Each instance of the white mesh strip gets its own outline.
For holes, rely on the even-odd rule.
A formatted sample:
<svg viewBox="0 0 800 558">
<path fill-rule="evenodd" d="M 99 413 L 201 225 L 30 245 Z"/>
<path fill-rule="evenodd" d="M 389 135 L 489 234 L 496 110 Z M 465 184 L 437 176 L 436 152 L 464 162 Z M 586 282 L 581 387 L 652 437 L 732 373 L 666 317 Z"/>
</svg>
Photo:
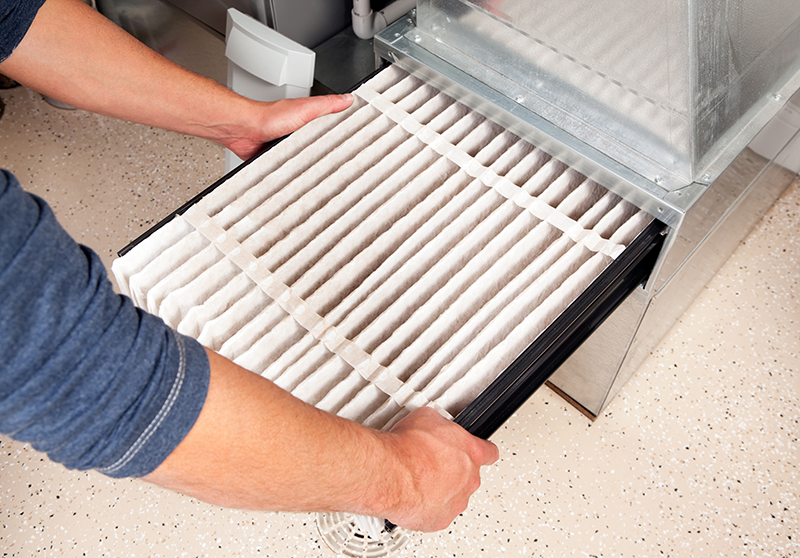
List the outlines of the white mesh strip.
<svg viewBox="0 0 800 558">
<path fill-rule="evenodd" d="M 277 302 L 298 323 L 320 341 L 333 353 L 340 357 L 357 371 L 362 377 L 391 397 L 399 406 L 411 410 L 425 406 L 431 406 L 446 418 L 452 419 L 452 415 L 411 388 L 400 380 L 353 342 L 344 337 L 338 330 L 307 305 L 305 301 L 294 294 L 291 288 L 280 281 L 251 253 L 243 248 L 239 242 L 229 236 L 224 229 L 195 205 L 184 214 L 183 218 L 188 222 L 232 262 L 244 272 L 271 298 Z"/>
<path fill-rule="evenodd" d="M 467 153 L 449 142 L 435 131 L 420 123 L 411 115 L 366 85 L 362 85 L 355 93 L 383 114 L 438 153 L 456 164 L 471 176 L 528 211 L 536 217 L 551 224 L 569 236 L 572 240 L 585 246 L 591 251 L 601 253 L 615 259 L 624 251 L 625 247 L 599 236 L 596 232 L 584 229 L 577 222 L 538 198 L 529 194 L 506 178 L 498 175 L 491 169 L 481 164 Z"/>
</svg>

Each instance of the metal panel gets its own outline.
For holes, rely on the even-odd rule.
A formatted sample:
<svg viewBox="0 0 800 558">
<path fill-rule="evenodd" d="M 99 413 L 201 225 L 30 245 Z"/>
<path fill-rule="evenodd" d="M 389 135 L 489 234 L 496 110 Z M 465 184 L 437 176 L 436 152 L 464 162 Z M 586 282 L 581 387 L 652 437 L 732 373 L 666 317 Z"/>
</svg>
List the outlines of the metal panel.
<svg viewBox="0 0 800 558">
<path fill-rule="evenodd" d="M 270 0 L 274 29 L 289 38 L 309 48 L 314 48 L 339 32 L 349 27 L 351 19 L 352 0 Z"/>
<path fill-rule="evenodd" d="M 272 17 L 269 4 L 263 1 L 243 0 L 206 1 L 200 0 L 163 0 L 188 14 L 198 21 L 212 29 L 223 38 L 226 30 L 226 18 L 228 8 L 233 8 L 252 17 L 257 20 L 268 25 L 272 26 Z"/>
<path fill-rule="evenodd" d="M 570 399 L 572 403 L 593 418 L 601 413 L 614 380 L 643 316 L 649 301 L 649 294 L 639 286 L 616 310 L 563 364 L 549 380 L 549 385 Z"/>
<path fill-rule="evenodd" d="M 181 10 L 160 0 L 96 0 L 98 11 L 149 47 L 174 62 L 190 70 L 215 80 L 222 85 L 226 84 L 227 65 L 224 53 L 225 45 L 222 39 L 224 31 L 224 18 L 222 31 L 219 32 L 206 25 L 199 25 L 198 21 Z"/>
<path fill-rule="evenodd" d="M 234 8 L 265 24 L 298 43 L 309 48 L 313 48 L 349 26 L 352 2 L 347 0 L 164 0 L 189 14 L 221 35 L 224 35 L 226 27 L 226 16 L 228 8 Z"/>
<path fill-rule="evenodd" d="M 771 161 L 747 148 L 710 188 L 710 193 L 691 208 L 680 227 L 671 231 L 670 240 L 656 269 L 657 275 L 648 282 L 647 289 L 639 289 L 567 360 L 549 382 L 591 416 L 597 417 L 630 378 L 642 362 L 690 305 L 766 211 L 797 176 L 795 171 L 784 168 L 784 162 L 800 152 L 800 134 L 789 142 L 784 142 L 782 152 Z M 736 192 L 732 198 L 725 198 L 725 192 Z"/>
<path fill-rule="evenodd" d="M 796 136 L 786 146 L 778 157 L 768 164 L 736 201 L 718 224 L 672 276 L 665 286 L 652 299 L 632 345 L 625 358 L 604 405 L 614 397 L 643 361 L 689 306 L 766 212 L 797 176 L 796 172 L 783 167 L 783 160 L 795 156 L 800 150 L 800 136 Z"/>
<path fill-rule="evenodd" d="M 555 124 L 652 181 L 657 175 L 668 188 L 678 188 L 694 181 L 707 182 L 720 173 L 766 121 L 780 108 L 780 101 L 797 89 L 800 67 L 800 3 L 793 0 L 707 0 L 692 2 L 617 0 L 578 2 L 507 0 L 419 0 L 417 31 L 432 40 L 431 50 L 447 57 L 444 44 L 517 85 L 510 96 Z"/>
<path fill-rule="evenodd" d="M 429 37 L 418 32 L 410 19 L 403 18 L 377 35 L 375 41 L 376 52 L 400 67 L 454 97 L 467 106 L 534 144 L 560 160 L 671 226 L 679 222 L 685 210 L 680 206 L 676 206 L 666 197 L 668 193 L 664 186 L 647 180 L 602 152 L 587 144 L 541 116 L 529 107 L 527 101 L 523 104 L 499 91 L 509 92 L 516 85 L 498 74 L 474 74 L 488 68 L 475 66 L 473 61 L 450 49 L 453 60 L 449 61 L 433 52 L 438 48 L 447 48 Z M 690 196 L 674 198 L 681 203 L 691 204 Z"/>
</svg>

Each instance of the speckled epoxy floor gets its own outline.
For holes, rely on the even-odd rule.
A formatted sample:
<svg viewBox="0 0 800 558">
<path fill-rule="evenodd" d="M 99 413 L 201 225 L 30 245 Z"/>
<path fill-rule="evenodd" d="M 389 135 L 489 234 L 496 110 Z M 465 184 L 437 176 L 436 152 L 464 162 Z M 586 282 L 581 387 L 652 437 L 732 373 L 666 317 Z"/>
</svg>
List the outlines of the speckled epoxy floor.
<svg viewBox="0 0 800 558">
<path fill-rule="evenodd" d="M 799 260 L 800 182 L 795 182 L 735 253 L 595 424 L 543 388 L 492 438 L 501 448 L 501 462 L 484 470 L 484 480 L 468 511 L 444 532 L 413 536 L 402 556 L 460 556 L 587 557 L 800 556 L 800 448 L 800 338 L 798 288 Z M 3 556 L 264 556 L 281 557 L 334 556 L 318 537 L 314 515 L 243 512 L 218 508 L 133 480 L 112 481 L 99 474 L 68 471 L 24 445 L 0 437 L 0 551 Z M 222 149 L 206 142 L 80 112 L 55 109 L 25 89 L 0 91 L 6 109 L 0 121 L 0 166 L 13 170 L 28 189 L 48 199 L 62 223 L 78 240 L 95 248 L 108 266 L 120 247 L 222 174 Z"/>
</svg>

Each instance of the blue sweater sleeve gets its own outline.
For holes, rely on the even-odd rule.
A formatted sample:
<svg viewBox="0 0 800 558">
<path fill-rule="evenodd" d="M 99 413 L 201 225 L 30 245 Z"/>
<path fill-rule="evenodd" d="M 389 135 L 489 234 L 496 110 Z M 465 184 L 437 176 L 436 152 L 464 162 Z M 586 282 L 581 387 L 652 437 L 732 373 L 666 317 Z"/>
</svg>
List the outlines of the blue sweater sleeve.
<svg viewBox="0 0 800 558">
<path fill-rule="evenodd" d="M 39 8 L 43 5 L 45 0 L 0 0 L 0 62 L 6 59 L 19 44 L 31 25 Z"/>
<path fill-rule="evenodd" d="M 174 332 L 159 319 L 134 307 L 130 300 L 114 292 L 98 255 L 74 242 L 58 224 L 51 210 L 42 200 L 23 191 L 12 174 L 0 170 L 0 378 L 0 432 L 31 445 L 69 468 L 96 469 L 113 477 L 144 476 L 159 466 L 191 429 L 205 401 L 209 380 L 209 364 L 204 349 L 195 341 Z"/>
</svg>

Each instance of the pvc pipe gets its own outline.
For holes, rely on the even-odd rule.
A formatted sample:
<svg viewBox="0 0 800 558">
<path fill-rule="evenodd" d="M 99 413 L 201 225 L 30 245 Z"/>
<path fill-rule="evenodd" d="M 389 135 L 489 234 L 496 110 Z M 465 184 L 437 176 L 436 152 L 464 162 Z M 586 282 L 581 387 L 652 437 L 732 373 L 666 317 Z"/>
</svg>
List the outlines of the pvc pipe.
<svg viewBox="0 0 800 558">
<path fill-rule="evenodd" d="M 396 0 L 378 12 L 373 12 L 371 8 L 371 4 L 370 0 L 354 0 L 352 14 L 352 26 L 357 37 L 364 39 L 372 39 L 376 33 L 398 19 L 416 6 L 416 0 Z"/>
</svg>

